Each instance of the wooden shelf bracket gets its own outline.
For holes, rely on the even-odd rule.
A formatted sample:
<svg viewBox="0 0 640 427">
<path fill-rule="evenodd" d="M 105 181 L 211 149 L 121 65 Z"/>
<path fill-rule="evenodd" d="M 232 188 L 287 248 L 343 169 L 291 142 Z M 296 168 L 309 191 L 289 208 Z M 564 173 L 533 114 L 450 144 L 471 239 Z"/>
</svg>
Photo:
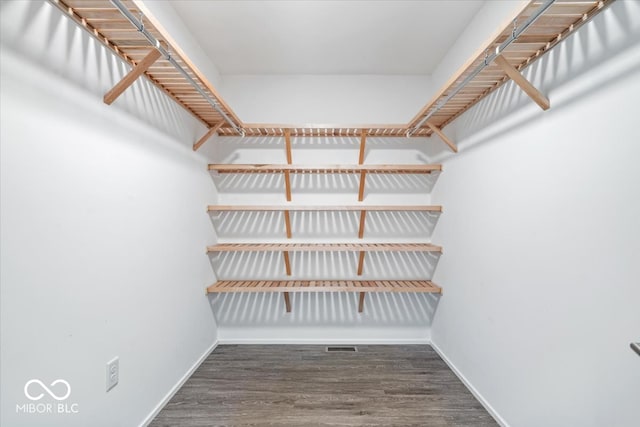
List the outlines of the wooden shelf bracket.
<svg viewBox="0 0 640 427">
<path fill-rule="evenodd" d="M 284 133 L 285 139 L 285 145 L 287 164 L 292 164 L 292 156 L 291 135 L 291 130 L 289 129 L 285 129 Z"/>
<path fill-rule="evenodd" d="M 290 129 L 285 129 L 285 145 L 287 161 L 287 164 L 290 165 L 292 164 L 292 155 L 290 133 Z M 286 200 L 291 202 L 291 192 L 290 171 L 288 170 L 284 170 L 285 190 Z"/>
<path fill-rule="evenodd" d="M 430 122 L 427 121 L 426 124 L 433 132 L 437 134 L 444 143 L 455 153 L 459 152 L 458 151 L 457 145 L 448 137 L 444 134 L 442 130 Z"/>
<path fill-rule="evenodd" d="M 292 236 L 290 214 L 289 210 L 284 210 L 283 215 L 284 213 L 285 229 L 287 238 L 290 239 Z"/>
<path fill-rule="evenodd" d="M 359 160 L 358 164 L 362 164 L 364 163 L 366 148 L 366 140 L 368 132 L 368 130 L 366 129 L 362 129 L 361 132 L 361 136 L 359 154 Z"/>
<path fill-rule="evenodd" d="M 358 276 L 362 275 L 363 271 L 364 262 L 365 256 L 366 251 L 360 251 L 359 253 L 359 257 L 357 270 L 357 274 Z"/>
<path fill-rule="evenodd" d="M 549 99 L 545 96 L 536 88 L 513 66 L 501 55 L 497 55 L 494 60 L 495 64 L 499 66 L 526 94 L 544 110 L 550 109 L 550 104 Z"/>
<path fill-rule="evenodd" d="M 364 308 L 365 293 L 364 292 L 360 292 L 359 295 L 358 312 L 361 313 L 363 312 Z"/>
<path fill-rule="evenodd" d="M 150 66 L 154 64 L 161 56 L 161 53 L 158 49 L 152 48 L 152 50 L 128 73 L 110 90 L 104 95 L 103 99 L 104 103 L 110 105 L 140 76 L 148 70 Z"/>
<path fill-rule="evenodd" d="M 291 305 L 289 292 L 285 292 L 283 293 L 285 304 L 286 312 L 289 313 L 291 312 Z"/>
<path fill-rule="evenodd" d="M 208 130 L 193 146 L 193 151 L 196 151 L 218 131 L 225 122 L 221 121 L 222 122 L 219 122 Z"/>
<path fill-rule="evenodd" d="M 363 210 L 360 211 L 360 219 L 358 235 L 359 238 L 362 239 L 364 235 L 365 221 L 366 217 L 366 213 L 367 211 L 363 209 Z"/>
<path fill-rule="evenodd" d="M 285 129 L 284 135 L 285 137 L 285 145 L 287 164 L 292 165 L 291 135 L 290 134 L 290 129 Z M 284 171 L 286 201 L 291 201 L 291 192 L 290 171 Z M 292 235 L 291 229 L 290 214 L 288 210 L 284 210 L 284 216 L 286 235 L 288 239 L 291 239 Z M 285 265 L 286 273 L 289 277 L 292 275 L 289 254 L 288 250 L 283 253 Z M 284 296 L 287 309 L 287 313 L 291 311 L 291 308 L 288 293 L 285 293 Z"/>
<path fill-rule="evenodd" d="M 289 276 L 291 276 L 291 268 L 289 251 L 283 251 L 283 255 L 285 266 L 286 274 Z"/>
<path fill-rule="evenodd" d="M 368 130 L 363 128 L 361 131 L 361 136 L 359 156 L 359 160 L 358 164 L 363 166 L 365 155 L 367 134 Z M 360 174 L 360 180 L 358 196 L 358 201 L 363 201 L 364 196 L 366 173 L 363 169 Z"/>
<path fill-rule="evenodd" d="M 361 131 L 361 136 L 359 158 L 358 164 L 361 165 L 364 163 L 366 147 L 366 141 L 368 130 L 363 128 Z M 360 181 L 358 197 L 358 201 L 363 202 L 366 176 L 366 172 L 362 171 L 360 175 Z M 360 219 L 358 236 L 361 240 L 364 235 L 365 222 L 366 216 L 366 211 L 362 210 L 360 214 Z M 357 271 L 357 275 L 362 275 L 365 253 L 366 252 L 360 250 Z"/>
</svg>

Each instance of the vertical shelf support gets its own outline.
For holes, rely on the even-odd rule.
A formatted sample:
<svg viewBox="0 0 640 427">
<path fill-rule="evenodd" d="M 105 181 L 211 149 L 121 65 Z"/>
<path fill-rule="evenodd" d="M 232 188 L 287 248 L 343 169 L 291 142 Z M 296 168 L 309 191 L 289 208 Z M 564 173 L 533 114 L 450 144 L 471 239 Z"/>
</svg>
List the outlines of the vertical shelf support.
<svg viewBox="0 0 640 427">
<path fill-rule="evenodd" d="M 364 195 L 365 185 L 366 173 L 367 172 L 363 171 L 360 174 L 360 180 L 358 197 L 358 201 L 363 201 Z"/>
<path fill-rule="evenodd" d="M 285 140 L 285 144 L 286 154 L 287 164 L 292 164 L 292 155 L 291 142 L 291 138 L 290 129 L 285 129 L 284 132 Z"/>
<path fill-rule="evenodd" d="M 284 217 L 286 234 L 286 235 L 289 240 L 292 236 L 291 226 L 290 217 L 290 211 L 285 209 L 284 213 Z"/>
<path fill-rule="evenodd" d="M 287 201 L 291 201 L 291 189 L 290 176 L 290 172 L 288 171 L 284 171 L 285 187 L 285 191 L 286 199 Z"/>
<path fill-rule="evenodd" d="M 366 210 L 361 210 L 360 215 L 360 220 L 358 236 L 361 240 L 363 238 L 364 234 L 365 223 L 366 215 Z"/>
<path fill-rule="evenodd" d="M 361 135 L 359 157 L 358 165 L 362 165 L 364 162 L 366 150 L 366 141 L 368 130 L 366 129 L 361 129 Z M 358 197 L 358 201 L 363 201 L 364 195 L 366 172 L 361 172 Z M 364 235 L 366 211 L 362 210 L 360 214 L 360 222 L 359 227 L 358 236 L 361 240 Z M 357 271 L 357 275 L 362 275 L 365 252 L 360 250 Z M 363 299 L 363 293 L 361 297 Z"/>
<path fill-rule="evenodd" d="M 292 159 L 291 140 L 290 129 L 284 129 L 285 143 L 285 147 L 287 164 L 292 164 Z M 289 171 L 284 171 L 286 200 L 291 202 L 291 188 L 290 175 Z M 289 240 L 292 236 L 290 217 L 290 212 L 287 210 L 284 211 L 284 216 L 286 235 Z M 283 254 L 285 265 L 286 275 L 291 276 L 292 275 L 290 261 L 289 252 L 286 250 Z M 291 311 L 289 296 L 286 291 L 284 294 L 285 301 L 287 308 L 287 312 Z"/>
<path fill-rule="evenodd" d="M 291 305 L 289 292 L 283 292 L 285 304 L 286 310 L 286 312 L 289 313 L 291 312 Z"/>
<path fill-rule="evenodd" d="M 362 275 L 365 256 L 365 251 L 360 251 L 359 254 L 359 258 L 357 270 L 357 275 Z"/>
<path fill-rule="evenodd" d="M 361 132 L 360 148 L 359 155 L 359 160 L 358 164 L 363 164 L 364 162 L 365 157 L 366 145 L 367 129 L 362 129 Z"/>
<path fill-rule="evenodd" d="M 364 308 L 365 292 L 360 292 L 359 295 L 358 312 L 361 313 L 362 313 Z"/>
<path fill-rule="evenodd" d="M 366 147 L 367 129 L 362 129 L 361 132 L 360 148 L 359 155 L 359 160 L 358 164 L 361 165 L 364 163 Z M 360 181 L 358 197 L 358 201 L 363 201 L 364 195 L 365 186 L 366 172 L 362 171 L 360 177 Z"/>
<path fill-rule="evenodd" d="M 291 271 L 290 259 L 289 255 L 289 251 L 283 251 L 283 258 L 284 258 L 286 274 L 289 276 L 292 274 Z"/>
<path fill-rule="evenodd" d="M 285 139 L 285 146 L 286 152 L 287 164 L 292 164 L 292 153 L 291 146 L 290 129 L 285 129 L 284 133 Z M 291 192 L 290 171 L 284 171 L 285 186 L 286 200 L 291 202 Z"/>
</svg>

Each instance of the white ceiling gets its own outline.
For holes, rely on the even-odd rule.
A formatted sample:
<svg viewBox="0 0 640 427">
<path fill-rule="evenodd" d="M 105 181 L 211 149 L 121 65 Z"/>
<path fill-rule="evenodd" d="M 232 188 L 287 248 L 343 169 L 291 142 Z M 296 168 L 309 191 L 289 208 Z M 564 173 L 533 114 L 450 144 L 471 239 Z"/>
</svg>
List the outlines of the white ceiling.
<svg viewBox="0 0 640 427">
<path fill-rule="evenodd" d="M 479 0 L 351 1 L 318 0 L 314 1 L 229 1 L 171 0 L 171 4 L 222 74 L 430 74 L 484 2 Z"/>
</svg>

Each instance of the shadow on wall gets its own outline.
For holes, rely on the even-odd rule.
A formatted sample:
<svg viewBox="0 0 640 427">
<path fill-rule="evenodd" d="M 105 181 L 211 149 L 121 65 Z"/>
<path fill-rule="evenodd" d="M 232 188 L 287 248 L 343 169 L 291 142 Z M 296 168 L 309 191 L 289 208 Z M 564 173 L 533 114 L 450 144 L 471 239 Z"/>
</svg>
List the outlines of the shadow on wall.
<svg viewBox="0 0 640 427">
<path fill-rule="evenodd" d="M 214 311 L 220 326 L 229 326 L 238 327 L 259 325 L 263 327 L 272 325 L 301 327 L 326 326 L 405 326 L 411 327 L 430 324 L 437 307 L 439 296 L 431 294 L 373 293 L 367 294 L 363 313 L 357 313 L 358 297 L 356 293 L 339 292 L 329 293 L 302 293 L 290 293 L 292 313 L 286 313 L 283 297 L 280 293 L 269 293 L 249 294 L 243 293 L 213 294 L 209 296 Z"/>
<path fill-rule="evenodd" d="M 311 160 L 315 163 L 321 163 L 316 158 L 331 150 L 339 150 L 340 155 L 326 159 L 328 164 L 357 164 L 359 159 L 360 137 L 291 137 L 293 164 L 305 164 L 310 162 L 301 160 Z M 262 163 L 286 163 L 284 137 L 280 136 L 265 136 L 248 138 L 232 137 L 222 137 L 217 140 L 214 155 L 218 163 L 243 163 L 237 150 L 246 149 L 255 152 L 260 149 L 268 152 L 267 159 Z M 385 150 L 400 151 L 406 152 L 405 156 L 409 163 L 428 163 L 427 154 L 428 138 L 381 138 L 369 136 L 366 142 L 366 154 L 364 163 L 388 163 Z M 378 155 L 371 156 L 373 149 Z"/>
<path fill-rule="evenodd" d="M 286 164 L 285 142 L 283 137 L 262 137 L 242 139 L 233 137 L 223 137 L 216 140 L 215 151 L 211 153 L 214 162 L 226 164 L 236 163 L 241 164 Z M 358 163 L 360 138 L 317 138 L 292 138 L 292 154 L 293 164 L 307 165 L 312 164 L 337 164 L 350 165 Z M 367 140 L 364 164 L 424 164 L 430 162 L 426 153 L 427 144 L 424 139 L 412 140 L 405 138 L 382 139 L 372 137 Z M 368 174 L 366 180 L 365 200 L 367 195 L 379 195 L 384 193 L 413 195 L 430 193 L 438 180 L 438 173 L 430 174 Z M 303 174 L 293 173 L 291 177 L 292 193 L 296 193 L 311 194 L 329 193 L 336 194 L 353 194 L 356 203 L 360 178 L 359 174 Z M 218 174 L 214 172 L 212 175 L 219 193 L 255 193 L 284 195 L 284 174 Z"/>
<path fill-rule="evenodd" d="M 321 173 L 306 174 L 293 173 L 291 177 L 291 187 L 294 199 L 296 194 L 353 194 L 356 204 L 360 180 L 359 174 L 353 173 Z M 430 174 L 367 174 L 366 180 L 365 199 L 367 195 L 376 195 L 388 193 L 396 194 L 419 195 L 431 192 L 440 174 L 435 172 Z M 283 174 L 269 174 L 265 173 L 255 174 L 217 174 L 213 172 L 213 178 L 219 193 L 245 193 L 280 194 L 284 197 L 285 182 Z"/>
<path fill-rule="evenodd" d="M 45 1 L 13 1 L 1 1 L 0 26 L 0 38 L 3 49 L 7 49 L 30 62 L 44 68 L 85 91 L 87 96 L 99 99 L 129 72 L 131 67 L 96 40 L 85 35 L 86 31 L 69 19 L 54 6 Z M 190 146 L 197 135 L 202 133 L 202 128 L 174 101 L 145 78 L 139 78 L 115 102 L 110 108 L 118 108 Z M 65 55 L 53 54 L 64 50 Z M 22 17 L 9 21 L 8 17 Z"/>
<path fill-rule="evenodd" d="M 357 276 L 358 252 L 290 252 L 292 276 L 286 276 L 284 258 L 281 252 L 271 251 L 269 252 L 229 252 L 213 253 L 209 255 L 218 280 L 379 280 L 424 280 L 432 277 L 439 259 L 439 252 L 366 252 L 362 276 Z"/>
<path fill-rule="evenodd" d="M 614 3 L 575 33 L 523 70 L 523 75 L 543 93 L 550 98 L 551 110 L 558 110 L 570 106 L 596 91 L 606 89 L 608 83 L 640 71 L 640 61 L 627 62 L 627 67 L 612 70 L 608 67 L 606 73 L 597 73 L 598 76 L 579 88 L 574 88 L 570 85 L 572 80 L 588 72 L 596 71 L 608 61 L 640 43 L 640 24 L 632 17 L 640 15 L 640 1 L 619 1 Z M 464 151 L 508 133 L 525 123 L 531 123 L 545 118 L 545 113 L 512 81 L 508 81 L 497 90 L 455 121 L 451 126 L 455 133 L 455 137 Z M 436 153 L 430 150 L 430 155 L 437 159 L 452 155 L 445 150 L 440 150 Z"/>
<path fill-rule="evenodd" d="M 440 215 L 438 212 L 405 211 L 371 211 L 366 213 L 366 220 L 364 237 L 374 239 L 378 242 L 397 242 L 421 240 L 426 241 L 430 239 Z M 251 242 L 272 241 L 286 238 L 283 212 L 260 212 L 236 211 L 211 213 L 211 220 L 219 238 L 227 242 Z M 293 237 L 306 240 L 338 243 L 358 240 L 360 211 L 290 211 L 290 217 Z"/>
</svg>

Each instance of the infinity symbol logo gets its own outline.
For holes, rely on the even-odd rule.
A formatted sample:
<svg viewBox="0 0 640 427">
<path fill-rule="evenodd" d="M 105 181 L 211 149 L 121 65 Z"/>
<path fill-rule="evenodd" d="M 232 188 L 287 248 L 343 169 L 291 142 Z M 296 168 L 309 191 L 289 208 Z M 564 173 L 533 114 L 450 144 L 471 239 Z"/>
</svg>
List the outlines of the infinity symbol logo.
<svg viewBox="0 0 640 427">
<path fill-rule="evenodd" d="M 44 394 L 45 393 L 41 393 L 36 396 L 32 396 L 29 392 L 29 386 L 34 383 L 39 385 L 43 390 L 56 400 L 60 401 L 68 398 L 71 392 L 71 388 L 68 382 L 62 379 L 58 379 L 51 383 L 49 387 L 53 387 L 60 383 L 66 385 L 66 392 L 63 396 L 58 396 L 41 381 L 37 379 L 31 379 L 25 384 L 24 389 L 24 393 L 27 398 L 33 401 L 39 400 L 43 398 Z"/>
</svg>

